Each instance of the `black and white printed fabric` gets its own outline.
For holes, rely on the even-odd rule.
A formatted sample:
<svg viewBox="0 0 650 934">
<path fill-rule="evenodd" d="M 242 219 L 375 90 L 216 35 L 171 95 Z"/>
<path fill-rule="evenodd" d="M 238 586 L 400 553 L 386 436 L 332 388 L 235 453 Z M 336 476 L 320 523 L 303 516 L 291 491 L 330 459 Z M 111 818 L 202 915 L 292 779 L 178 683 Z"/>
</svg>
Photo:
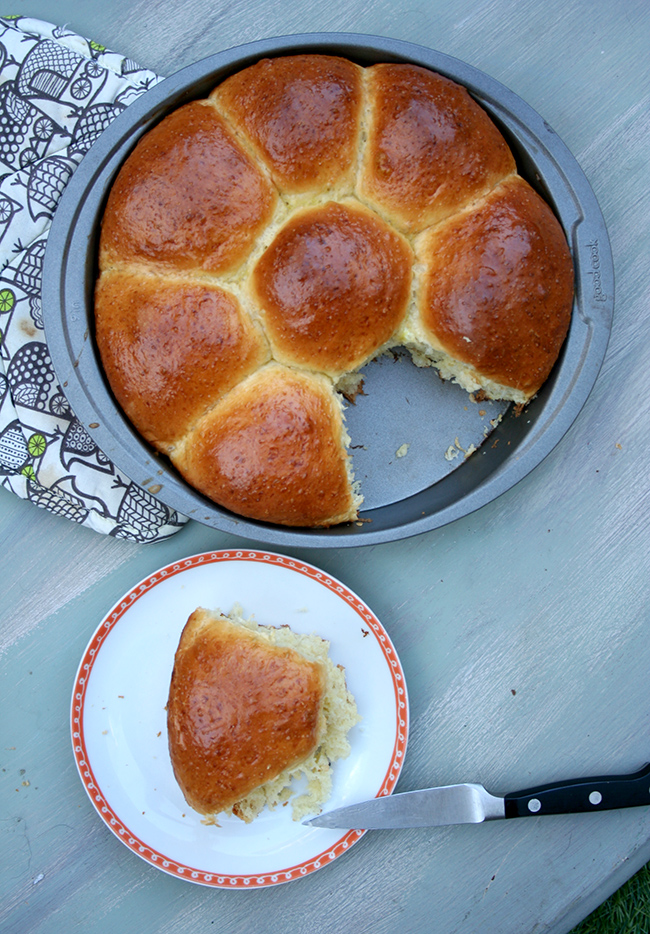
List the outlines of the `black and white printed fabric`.
<svg viewBox="0 0 650 934">
<path fill-rule="evenodd" d="M 124 476 L 99 449 L 72 412 L 54 372 L 44 336 L 41 303 L 41 274 L 47 236 L 55 208 L 67 182 L 89 148 L 113 118 L 161 78 L 131 61 L 61 27 L 23 16 L 0 17 L 0 481 L 5 488 L 41 507 L 105 534 L 140 542 L 154 542 L 168 537 L 188 521 Z"/>
</svg>

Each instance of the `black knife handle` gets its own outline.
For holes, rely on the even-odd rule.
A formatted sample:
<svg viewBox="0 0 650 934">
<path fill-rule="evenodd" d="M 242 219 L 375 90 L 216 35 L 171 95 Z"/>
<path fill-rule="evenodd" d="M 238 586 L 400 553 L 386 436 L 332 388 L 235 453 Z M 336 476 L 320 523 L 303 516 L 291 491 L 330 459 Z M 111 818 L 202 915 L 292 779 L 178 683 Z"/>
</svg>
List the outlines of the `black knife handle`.
<svg viewBox="0 0 650 934">
<path fill-rule="evenodd" d="M 628 775 L 582 778 L 550 783 L 525 790 L 508 794 L 504 797 L 506 818 L 543 815 L 548 814 L 561 814 L 614 809 L 637 806 L 650 805 L 650 762 L 638 771 Z"/>
</svg>

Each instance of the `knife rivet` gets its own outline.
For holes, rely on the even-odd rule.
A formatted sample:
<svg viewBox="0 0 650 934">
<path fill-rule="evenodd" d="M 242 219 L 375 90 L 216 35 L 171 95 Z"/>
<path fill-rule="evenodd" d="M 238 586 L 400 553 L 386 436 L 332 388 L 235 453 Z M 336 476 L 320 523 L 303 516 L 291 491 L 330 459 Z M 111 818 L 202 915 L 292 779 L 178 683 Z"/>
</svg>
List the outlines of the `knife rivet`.
<svg viewBox="0 0 650 934">
<path fill-rule="evenodd" d="M 599 805 L 602 801 L 602 794 L 598 791 L 592 791 L 589 795 L 589 802 L 593 805 Z"/>
<path fill-rule="evenodd" d="M 528 809 L 534 813 L 538 812 L 541 808 L 541 802 L 536 798 L 531 798 L 528 803 Z"/>
</svg>

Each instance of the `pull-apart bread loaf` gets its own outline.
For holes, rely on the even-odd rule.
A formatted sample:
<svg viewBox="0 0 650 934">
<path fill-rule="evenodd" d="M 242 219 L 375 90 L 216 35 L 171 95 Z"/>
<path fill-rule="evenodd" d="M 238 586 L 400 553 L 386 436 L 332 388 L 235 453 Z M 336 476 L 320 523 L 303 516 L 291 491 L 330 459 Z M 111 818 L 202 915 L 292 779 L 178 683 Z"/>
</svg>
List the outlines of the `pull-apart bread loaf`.
<svg viewBox="0 0 650 934">
<path fill-rule="evenodd" d="M 488 397 L 526 404 L 547 380 L 569 327 L 573 298 L 573 267 L 565 235 L 551 208 L 517 172 L 513 155 L 497 127 L 463 87 L 427 69 L 407 64 L 380 64 L 363 68 L 346 59 L 323 55 L 297 55 L 264 60 L 225 79 L 207 99 L 188 103 L 166 117 L 140 140 L 115 179 L 103 218 L 95 304 L 97 340 L 105 372 L 118 403 L 143 437 L 168 457 L 191 485 L 231 512 L 272 523 L 318 527 L 355 519 L 362 498 L 353 480 L 340 395 L 354 393 L 361 383 L 360 367 L 391 347 L 406 346 L 418 366 L 435 366 L 441 376 Z"/>
<path fill-rule="evenodd" d="M 299 777 L 307 778 L 307 788 L 292 801 L 293 818 L 298 821 L 308 813 L 317 813 L 332 791 L 332 762 L 349 754 L 348 732 L 359 720 L 355 701 L 347 689 L 344 672 L 328 656 L 329 643 L 317 636 L 294 633 L 289 627 L 271 628 L 243 618 L 238 607 L 228 617 L 200 608 L 192 613 L 182 633 L 175 657 L 167 709 L 169 750 L 175 777 L 189 805 L 214 823 L 220 813 L 232 814 L 249 823 L 267 805 L 271 807 L 287 802 L 293 793 L 292 782 Z"/>
</svg>

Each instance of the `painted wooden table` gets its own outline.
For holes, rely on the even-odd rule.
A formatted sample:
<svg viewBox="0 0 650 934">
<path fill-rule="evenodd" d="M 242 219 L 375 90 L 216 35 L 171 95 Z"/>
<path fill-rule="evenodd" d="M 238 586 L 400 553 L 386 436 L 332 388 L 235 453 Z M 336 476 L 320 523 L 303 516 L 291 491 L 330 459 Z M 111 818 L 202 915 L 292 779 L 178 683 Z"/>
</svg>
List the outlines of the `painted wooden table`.
<svg viewBox="0 0 650 934">
<path fill-rule="evenodd" d="M 290 552 L 340 578 L 372 607 L 388 630 L 401 656 L 409 687 L 413 723 L 400 789 L 460 781 L 481 781 L 495 793 L 571 775 L 632 771 L 650 759 L 648 407 L 647 379 L 650 318 L 647 295 L 649 138 L 650 9 L 644 0 L 605 2 L 508 0 L 331 1 L 319 6 L 309 2 L 174 0 L 15 1 L 13 12 L 59 21 L 165 76 L 216 51 L 262 37 L 314 31 L 359 32 L 413 41 L 461 58 L 509 86 L 545 118 L 577 157 L 599 200 L 610 233 L 617 281 L 616 310 L 609 350 L 594 390 L 568 434 L 538 468 L 498 500 L 443 528 L 401 541 L 352 549 L 296 549 Z M 347 855 L 305 879 L 257 891 L 224 892 L 190 884 L 157 871 L 123 847 L 98 819 L 76 774 L 69 733 L 69 708 L 74 674 L 87 641 L 111 605 L 138 580 L 171 561 L 203 551 L 252 544 L 194 523 L 159 545 L 134 545 L 84 529 L 0 491 L 0 700 L 0 927 L 7 932 L 208 932 L 392 931 L 496 934 L 565 933 L 650 858 L 650 811 L 643 809 L 429 830 L 369 832 Z"/>
</svg>

